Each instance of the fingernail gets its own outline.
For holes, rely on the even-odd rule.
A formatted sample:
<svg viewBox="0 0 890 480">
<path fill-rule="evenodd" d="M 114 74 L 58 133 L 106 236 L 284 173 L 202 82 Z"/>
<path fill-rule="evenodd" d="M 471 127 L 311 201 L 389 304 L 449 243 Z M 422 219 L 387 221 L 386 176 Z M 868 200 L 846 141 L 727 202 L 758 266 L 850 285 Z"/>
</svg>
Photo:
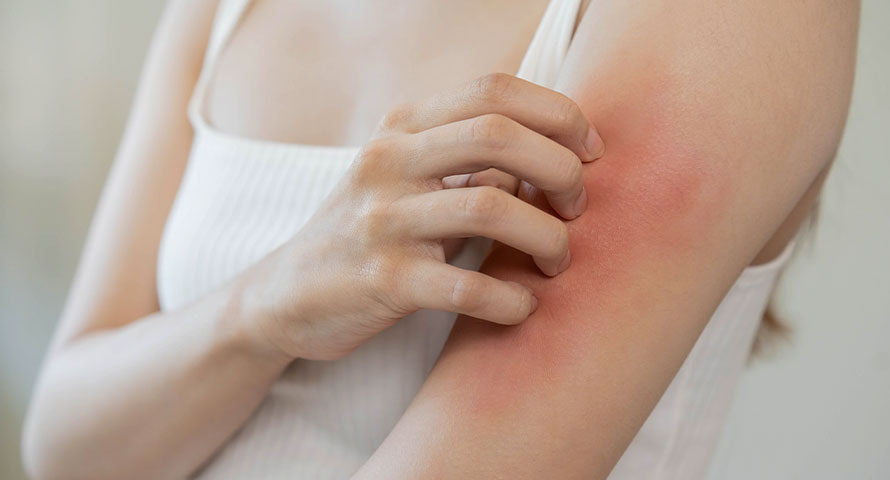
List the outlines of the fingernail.
<svg viewBox="0 0 890 480">
<path fill-rule="evenodd" d="M 582 185 L 582 191 L 578 198 L 577 198 L 575 203 L 573 207 L 576 217 L 579 216 L 586 210 L 588 202 L 588 196 L 585 188 Z"/>
<path fill-rule="evenodd" d="M 589 156 L 588 162 L 600 158 L 604 154 L 605 146 L 603 140 L 593 128 L 589 128 L 589 130 L 585 142 L 585 147 Z"/>
<path fill-rule="evenodd" d="M 500 184 L 496 186 L 498 187 L 497 188 L 511 195 L 515 195 L 517 193 L 512 189 L 511 189 L 509 185 Z"/>
<path fill-rule="evenodd" d="M 538 305 L 538 301 L 536 297 L 533 295 L 531 295 L 530 302 L 530 308 L 529 315 L 534 312 L 536 311 Z"/>
<path fill-rule="evenodd" d="M 563 260 L 560 265 L 557 272 L 561 273 L 563 272 L 569 267 L 571 259 L 571 255 L 570 251 L 567 251 L 565 258 Z"/>
</svg>

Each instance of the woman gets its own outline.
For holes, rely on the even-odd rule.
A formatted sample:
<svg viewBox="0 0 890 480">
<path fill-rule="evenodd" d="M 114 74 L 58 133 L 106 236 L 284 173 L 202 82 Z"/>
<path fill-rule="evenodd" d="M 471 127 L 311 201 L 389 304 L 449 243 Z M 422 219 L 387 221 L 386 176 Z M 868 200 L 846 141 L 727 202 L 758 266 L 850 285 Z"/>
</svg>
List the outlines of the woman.
<svg viewBox="0 0 890 480">
<path fill-rule="evenodd" d="M 701 478 L 770 291 L 799 225 L 811 209 L 841 136 L 850 91 L 858 16 L 857 2 L 692 1 L 646 2 L 560 0 L 515 2 L 316 2 L 172 1 L 159 26 L 120 151 L 101 202 L 65 312 L 34 396 L 25 431 L 25 464 L 37 478 L 464 478 Z"/>
</svg>

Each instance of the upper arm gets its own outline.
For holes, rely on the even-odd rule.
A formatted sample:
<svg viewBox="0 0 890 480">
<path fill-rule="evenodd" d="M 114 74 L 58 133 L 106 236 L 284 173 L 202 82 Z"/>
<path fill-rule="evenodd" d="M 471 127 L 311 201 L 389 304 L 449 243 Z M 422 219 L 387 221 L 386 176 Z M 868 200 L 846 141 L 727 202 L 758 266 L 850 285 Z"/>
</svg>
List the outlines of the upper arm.
<svg viewBox="0 0 890 480">
<path fill-rule="evenodd" d="M 90 230 L 54 341 L 54 348 L 85 332 L 122 325 L 156 311 L 158 307 L 155 283 L 157 252 L 162 230 L 184 170 L 192 140 L 192 130 L 187 117 L 187 105 L 200 70 L 216 2 L 212 0 L 171 0 L 165 9 L 151 44 L 125 131 L 94 216 Z"/>
<path fill-rule="evenodd" d="M 859 3 L 827 0 L 778 2 L 764 0 L 699 2 L 690 0 L 635 2 L 607 0 L 592 2 L 579 27 L 557 88 L 576 100 L 604 137 L 607 155 L 585 168 L 585 183 L 590 196 L 588 211 L 569 224 L 572 266 L 552 280 L 539 275 L 526 255 L 499 245 L 482 266 L 485 273 L 530 285 L 539 300 L 539 309 L 521 325 L 506 328 L 460 316 L 432 374 L 405 415 L 369 463 L 364 472 L 478 473 L 488 471 L 507 476 L 572 478 L 607 475 L 659 399 L 728 289 L 833 157 L 845 120 L 853 69 Z M 547 208 L 535 195 L 528 199 Z M 397 459 L 413 458 L 411 465 Z"/>
</svg>

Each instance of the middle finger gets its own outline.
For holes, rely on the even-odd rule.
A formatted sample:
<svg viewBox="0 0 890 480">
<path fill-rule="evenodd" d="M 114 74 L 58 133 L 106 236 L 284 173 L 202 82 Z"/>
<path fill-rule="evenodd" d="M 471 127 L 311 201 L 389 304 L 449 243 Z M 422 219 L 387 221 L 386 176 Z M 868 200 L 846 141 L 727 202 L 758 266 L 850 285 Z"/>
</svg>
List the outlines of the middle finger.
<svg viewBox="0 0 890 480">
<path fill-rule="evenodd" d="M 583 185 L 581 160 L 570 150 L 556 142 L 506 117 L 494 113 L 437 127 L 412 135 L 415 140 L 411 146 L 413 161 L 409 168 L 415 176 L 423 178 L 441 178 L 453 175 L 473 173 L 492 168 L 496 168 L 534 185 L 542 191 L 555 211 L 568 220 L 575 218 L 583 212 L 587 204 L 587 195 Z"/>
</svg>

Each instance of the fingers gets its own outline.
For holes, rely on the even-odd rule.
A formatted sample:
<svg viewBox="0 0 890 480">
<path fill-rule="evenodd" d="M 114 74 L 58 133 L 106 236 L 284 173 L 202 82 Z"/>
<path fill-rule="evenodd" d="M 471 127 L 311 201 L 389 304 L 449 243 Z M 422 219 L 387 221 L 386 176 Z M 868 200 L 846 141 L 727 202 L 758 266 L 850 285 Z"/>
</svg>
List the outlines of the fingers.
<svg viewBox="0 0 890 480">
<path fill-rule="evenodd" d="M 543 273 L 552 277 L 568 268 L 570 259 L 568 247 L 568 232 L 564 223 L 555 217 L 497 188 L 486 186 L 473 188 L 447 189 L 406 197 L 398 202 L 400 214 L 415 237 L 429 239 L 443 239 L 482 236 L 498 241 L 531 255 Z"/>
<path fill-rule="evenodd" d="M 517 178 L 505 172 L 493 168 L 471 174 L 466 186 L 468 187 L 491 186 L 502 190 L 514 196 L 518 190 L 520 180 Z"/>
<path fill-rule="evenodd" d="M 587 195 L 584 189 L 581 164 L 576 155 L 563 146 L 502 115 L 488 114 L 482 116 L 433 128 L 409 137 L 415 141 L 408 147 L 413 162 L 407 166 L 410 175 L 419 178 L 441 178 L 452 175 L 479 172 L 492 167 L 529 182 L 544 192 L 551 205 L 563 218 L 572 219 L 583 213 L 587 203 Z"/>
<path fill-rule="evenodd" d="M 583 162 L 591 161 L 603 155 L 605 147 L 600 136 L 575 102 L 563 94 L 517 77 L 501 73 L 496 73 L 481 77 L 454 90 L 442 93 L 420 102 L 401 105 L 385 116 L 380 125 L 379 130 L 416 133 L 435 127 L 492 113 L 506 116 L 568 148 Z"/>
<path fill-rule="evenodd" d="M 446 177 L 442 179 L 444 188 L 458 188 L 484 186 L 491 186 L 515 195 L 518 190 L 520 180 L 513 176 L 505 172 L 493 168 L 471 174 L 462 174 Z"/>
<path fill-rule="evenodd" d="M 511 325 L 524 321 L 537 308 L 537 301 L 531 291 L 517 283 L 499 280 L 478 272 L 463 269 L 447 264 L 430 261 L 416 263 L 404 280 L 406 299 L 418 308 L 454 312 L 497 323 Z"/>
</svg>

